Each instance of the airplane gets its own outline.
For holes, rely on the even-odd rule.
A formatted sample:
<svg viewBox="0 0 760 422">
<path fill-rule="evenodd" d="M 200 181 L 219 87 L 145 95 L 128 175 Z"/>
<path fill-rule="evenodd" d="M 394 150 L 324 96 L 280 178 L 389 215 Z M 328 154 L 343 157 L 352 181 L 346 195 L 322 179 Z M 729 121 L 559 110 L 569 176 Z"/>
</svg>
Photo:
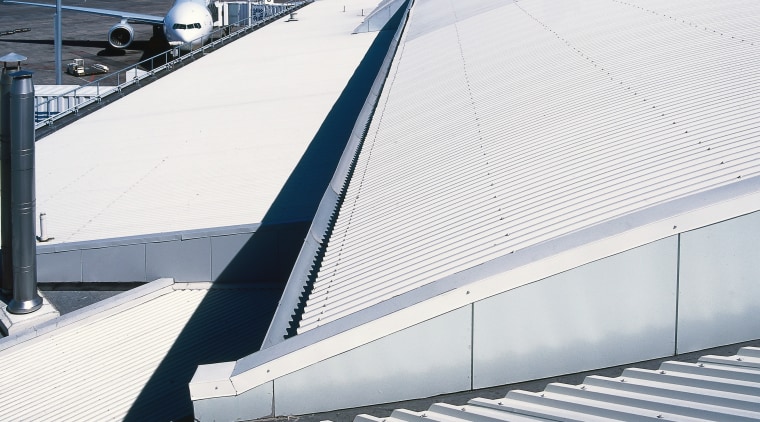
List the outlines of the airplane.
<svg viewBox="0 0 760 422">
<path fill-rule="evenodd" d="M 73 6 L 61 6 L 62 10 L 94 14 L 121 18 L 121 22 L 113 26 L 108 32 L 107 40 L 110 46 L 117 49 L 125 49 L 131 44 L 134 38 L 134 30 L 130 24 L 149 24 L 162 27 L 164 36 L 171 47 L 177 47 L 184 52 L 200 46 L 210 38 L 213 27 L 213 19 L 208 6 L 210 0 L 175 0 L 165 17 L 104 9 Z M 56 8 L 56 4 L 49 4 L 35 3 L 11 0 L 0 0 L 5 4 L 14 4 L 52 8 Z"/>
</svg>

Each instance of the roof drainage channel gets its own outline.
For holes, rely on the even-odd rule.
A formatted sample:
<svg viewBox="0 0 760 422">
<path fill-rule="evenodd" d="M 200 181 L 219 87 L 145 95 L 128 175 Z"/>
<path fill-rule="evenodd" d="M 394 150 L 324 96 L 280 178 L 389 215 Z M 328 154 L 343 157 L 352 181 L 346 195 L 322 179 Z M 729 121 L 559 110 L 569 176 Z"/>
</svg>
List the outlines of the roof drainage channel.
<svg viewBox="0 0 760 422">
<path fill-rule="evenodd" d="M 314 280 L 321 264 L 321 259 L 336 220 L 338 211 L 344 199 L 348 183 L 353 174 L 360 151 L 387 77 L 405 27 L 412 4 L 412 0 L 407 0 L 404 5 L 397 10 L 394 16 L 378 36 L 378 40 L 370 49 L 369 56 L 373 49 L 388 49 L 357 119 L 345 149 L 328 188 L 325 192 L 319 205 L 317 212 L 287 283 L 283 297 L 270 326 L 262 348 L 268 347 L 296 334 L 305 305 L 308 300 Z M 394 25 L 398 25 L 393 36 L 383 37 L 383 32 L 392 29 Z"/>
</svg>

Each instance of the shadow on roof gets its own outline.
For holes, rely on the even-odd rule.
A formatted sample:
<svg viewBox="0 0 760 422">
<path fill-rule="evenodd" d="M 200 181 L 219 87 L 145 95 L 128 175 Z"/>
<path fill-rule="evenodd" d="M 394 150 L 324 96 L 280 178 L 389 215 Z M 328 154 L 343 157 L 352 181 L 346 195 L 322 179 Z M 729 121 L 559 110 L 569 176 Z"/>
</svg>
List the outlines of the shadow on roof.
<svg viewBox="0 0 760 422">
<path fill-rule="evenodd" d="M 162 421 L 192 420 L 191 416 L 193 411 L 188 388 L 188 384 L 199 364 L 233 360 L 258 350 L 269 324 L 269 320 L 277 305 L 281 289 L 273 288 L 245 288 L 241 285 L 240 288 L 211 288 L 153 375 L 139 395 L 124 420 L 141 421 L 151 420 Z"/>
<path fill-rule="evenodd" d="M 289 275 L 325 191 L 332 177 L 361 110 L 391 43 L 401 15 L 397 14 L 378 35 L 298 163 L 264 217 L 259 228 L 237 256 L 218 277 L 217 282 L 268 283 L 285 283 Z"/>
<path fill-rule="evenodd" d="M 285 285 L 321 199 L 332 177 L 359 114 L 389 47 L 400 19 L 393 18 L 380 32 L 265 216 L 259 228 L 217 279 L 217 287 L 210 290 L 138 397 L 127 415 L 126 420 L 192 420 L 193 411 L 188 385 L 198 365 L 235 360 L 259 350 Z"/>
</svg>

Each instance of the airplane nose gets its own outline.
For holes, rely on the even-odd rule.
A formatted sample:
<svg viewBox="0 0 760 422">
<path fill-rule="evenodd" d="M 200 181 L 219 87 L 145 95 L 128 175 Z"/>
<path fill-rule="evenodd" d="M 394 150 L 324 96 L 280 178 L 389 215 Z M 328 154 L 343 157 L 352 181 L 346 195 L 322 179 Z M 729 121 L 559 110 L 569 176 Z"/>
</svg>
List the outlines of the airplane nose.
<svg viewBox="0 0 760 422">
<path fill-rule="evenodd" d="M 200 35 L 196 34 L 195 35 L 195 31 L 188 31 L 178 32 L 174 32 L 171 37 L 167 37 L 169 44 L 174 46 L 179 45 L 193 41 Z"/>
<path fill-rule="evenodd" d="M 182 40 L 185 42 L 189 42 L 194 40 L 198 38 L 198 36 L 197 31 L 191 30 L 187 30 L 186 32 L 182 34 Z"/>
</svg>

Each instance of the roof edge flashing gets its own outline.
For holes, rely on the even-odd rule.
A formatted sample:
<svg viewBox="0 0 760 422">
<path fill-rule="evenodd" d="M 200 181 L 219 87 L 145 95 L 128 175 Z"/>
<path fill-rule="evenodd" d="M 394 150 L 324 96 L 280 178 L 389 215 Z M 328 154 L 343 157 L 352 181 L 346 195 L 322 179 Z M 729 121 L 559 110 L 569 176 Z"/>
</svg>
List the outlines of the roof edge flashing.
<svg viewBox="0 0 760 422">
<path fill-rule="evenodd" d="M 239 394 L 311 365 L 451 311 L 492 296 L 598 260 L 674 235 L 758 211 L 760 200 L 760 176 L 661 204 L 503 256 L 502 256 L 390 299 L 317 327 L 238 360 L 229 378 Z M 507 273 L 510 283 L 503 283 Z"/>
<path fill-rule="evenodd" d="M 225 362 L 213 364 L 201 365 L 196 369 L 189 386 L 191 400 L 201 400 L 214 397 L 224 397 L 236 395 L 236 391 L 230 379 L 234 366 L 234 362 Z"/>
<path fill-rule="evenodd" d="M 98 249 L 116 246 L 125 246 L 139 244 L 159 243 L 177 240 L 190 240 L 194 239 L 226 236 L 240 234 L 255 233 L 260 226 L 260 222 L 259 223 L 247 224 L 228 226 L 212 227 L 207 228 L 155 233 L 109 238 L 95 239 L 89 240 L 48 244 L 38 246 L 38 254 L 44 254 L 80 250 Z"/>
</svg>

